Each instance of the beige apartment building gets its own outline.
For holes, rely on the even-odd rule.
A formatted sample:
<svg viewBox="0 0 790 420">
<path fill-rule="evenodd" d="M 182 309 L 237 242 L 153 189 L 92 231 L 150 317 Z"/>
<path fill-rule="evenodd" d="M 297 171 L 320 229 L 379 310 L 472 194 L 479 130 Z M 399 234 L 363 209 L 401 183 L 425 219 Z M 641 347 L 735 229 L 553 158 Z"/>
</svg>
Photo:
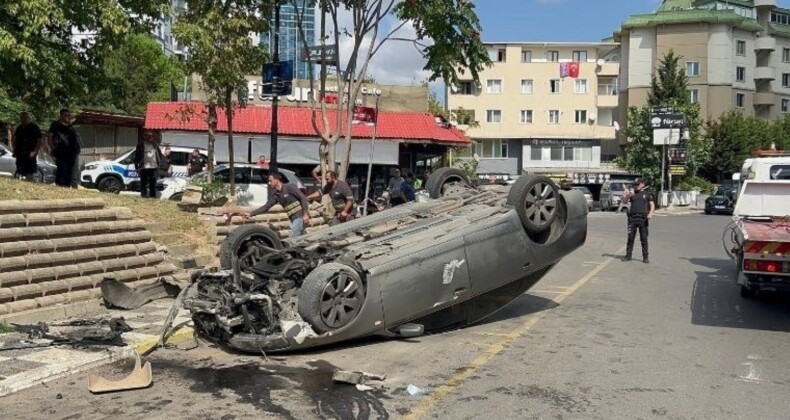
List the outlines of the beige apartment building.
<svg viewBox="0 0 790 420">
<path fill-rule="evenodd" d="M 615 34 L 614 40 L 621 44 L 620 86 L 621 90 L 619 124 L 625 126 L 628 107 L 644 105 L 650 88 L 651 77 L 661 58 L 671 50 L 680 56 L 689 81 L 689 95 L 691 100 L 700 104 L 702 117 L 712 120 L 733 109 L 768 119 L 780 118 L 790 112 L 790 10 L 778 8 L 776 0 L 665 0 L 655 13 L 630 16 Z"/>
<path fill-rule="evenodd" d="M 601 170 L 601 162 L 610 160 L 618 154 L 619 146 L 616 140 L 615 123 L 618 113 L 619 44 L 604 42 L 582 43 L 540 42 L 487 43 L 493 66 L 481 72 L 479 87 L 469 78 L 447 89 L 447 107 L 451 110 L 462 108 L 473 113 L 472 119 L 479 123 L 479 128 L 468 128 L 466 132 L 476 143 L 473 151 L 482 158 L 477 171 L 482 176 L 512 176 L 527 172 L 547 173 L 559 178 L 571 174 L 582 183 L 601 183 L 611 175 Z M 578 62 L 578 75 L 562 77 L 561 66 Z"/>
</svg>

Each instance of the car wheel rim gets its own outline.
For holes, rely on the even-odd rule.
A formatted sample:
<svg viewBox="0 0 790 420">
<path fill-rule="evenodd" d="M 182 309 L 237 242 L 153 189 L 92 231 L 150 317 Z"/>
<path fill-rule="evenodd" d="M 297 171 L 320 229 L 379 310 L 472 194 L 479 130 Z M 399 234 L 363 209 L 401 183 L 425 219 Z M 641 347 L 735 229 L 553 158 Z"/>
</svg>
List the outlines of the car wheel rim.
<svg viewBox="0 0 790 420">
<path fill-rule="evenodd" d="M 338 328 L 343 326 L 355 318 L 361 308 L 362 302 L 362 290 L 358 281 L 345 272 L 341 271 L 332 277 L 327 283 L 323 290 L 320 307 L 321 320 L 330 328 Z"/>
<path fill-rule="evenodd" d="M 240 269 L 246 269 L 250 267 L 253 267 L 265 257 L 274 247 L 270 240 L 267 238 L 262 236 L 254 235 L 243 241 L 236 253 L 239 260 L 239 265 Z"/>
<path fill-rule="evenodd" d="M 535 184 L 529 191 L 526 198 L 526 215 L 528 220 L 537 227 L 542 227 L 552 220 L 557 210 L 557 199 L 554 190 L 550 184 L 543 182 Z"/>
<path fill-rule="evenodd" d="M 110 192 L 114 193 L 116 192 L 120 192 L 120 182 L 116 179 L 111 179 L 107 184 L 107 191 Z"/>
</svg>

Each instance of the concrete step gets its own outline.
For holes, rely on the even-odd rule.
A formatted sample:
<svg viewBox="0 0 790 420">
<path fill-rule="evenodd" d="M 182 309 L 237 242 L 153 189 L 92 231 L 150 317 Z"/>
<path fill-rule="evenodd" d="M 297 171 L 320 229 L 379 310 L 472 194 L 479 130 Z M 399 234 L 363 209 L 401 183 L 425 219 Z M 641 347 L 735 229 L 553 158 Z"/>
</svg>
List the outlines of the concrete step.
<svg viewBox="0 0 790 420">
<path fill-rule="evenodd" d="M 104 201 L 98 198 L 92 199 L 74 199 L 52 200 L 5 200 L 0 203 L 0 215 L 15 214 L 46 213 L 65 212 L 83 210 L 99 210 L 105 207 Z"/>
<path fill-rule="evenodd" d="M 30 227 L 19 227 L 0 229 L 0 243 L 19 241 L 24 241 L 53 239 L 78 236 L 85 236 L 121 232 L 128 232 L 145 230 L 146 226 L 144 221 L 137 219 L 131 220 L 121 220 L 84 223 L 61 225 L 53 225 Z"/>
<path fill-rule="evenodd" d="M 138 231 L 134 232 L 122 232 L 118 233 L 89 236 L 62 238 L 47 240 L 25 241 L 10 242 L 0 243 L 0 258 L 19 256 L 24 256 L 30 254 L 36 254 L 71 251 L 92 248 L 114 247 L 119 245 L 145 243 L 151 241 L 151 234 L 147 231 Z"/>
<path fill-rule="evenodd" d="M 214 256 L 203 254 L 193 254 L 184 256 L 170 257 L 166 260 L 171 263 L 180 268 L 186 270 L 204 268 L 213 264 L 217 261 Z"/>
<path fill-rule="evenodd" d="M 84 249 L 71 251 L 35 254 L 5 258 L 0 258 L 0 273 L 4 273 L 16 270 L 23 270 L 48 267 L 59 267 L 65 265 L 127 257 L 143 255 L 156 252 L 156 245 L 151 241 L 141 243 L 112 246 L 101 248 Z"/>
<path fill-rule="evenodd" d="M 21 228 L 37 226 L 46 226 L 119 220 L 127 220 L 134 219 L 131 210 L 124 208 L 108 208 L 106 209 L 47 213 L 24 213 L 0 214 L 0 229 L 11 228 Z"/>
</svg>

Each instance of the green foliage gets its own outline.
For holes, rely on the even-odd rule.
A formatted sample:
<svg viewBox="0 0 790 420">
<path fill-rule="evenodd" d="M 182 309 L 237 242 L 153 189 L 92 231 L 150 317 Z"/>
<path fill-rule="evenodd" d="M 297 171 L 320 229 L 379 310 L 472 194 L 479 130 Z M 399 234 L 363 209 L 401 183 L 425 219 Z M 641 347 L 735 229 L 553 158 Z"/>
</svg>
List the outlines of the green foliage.
<svg viewBox="0 0 790 420">
<path fill-rule="evenodd" d="M 711 194 L 715 188 L 713 184 L 709 181 L 703 178 L 696 176 L 689 176 L 687 177 L 683 177 L 681 181 L 673 186 L 673 190 L 680 191 L 689 191 L 698 190 L 704 194 Z"/>
<path fill-rule="evenodd" d="M 166 10 L 167 0 L 75 0 L 54 2 L 45 0 L 7 0 L 0 5 L 0 114 L 0 120 L 16 120 L 17 111 L 22 108 L 31 111 L 40 122 L 55 116 L 58 108 L 65 106 L 74 107 L 94 93 L 98 80 L 102 77 L 99 52 L 107 46 L 112 45 L 134 30 L 144 30 L 151 24 L 151 17 L 158 16 Z M 90 42 L 75 44 L 72 39 L 74 33 L 81 34 L 95 33 Z"/>
<path fill-rule="evenodd" d="M 223 196 L 227 196 L 229 194 L 230 190 L 227 185 L 222 182 L 217 180 L 207 181 L 206 178 L 201 177 L 192 181 L 191 184 L 192 185 L 202 188 L 201 203 L 204 204 L 210 203 Z"/>
<path fill-rule="evenodd" d="M 11 327 L 4 323 L 0 323 L 0 334 L 11 333 L 15 331 L 13 327 Z"/>
<path fill-rule="evenodd" d="M 654 76 L 652 89 L 648 96 L 648 104 L 640 108 L 632 107 L 629 111 L 627 128 L 624 133 L 629 140 L 623 155 L 614 160 L 617 164 L 630 170 L 641 174 L 649 184 L 660 186 L 662 161 L 661 146 L 653 146 L 653 130 L 650 123 L 650 108 L 656 106 L 673 106 L 679 114 L 684 115 L 685 127 L 689 133 L 689 140 L 681 140 L 679 147 L 687 147 L 687 161 L 685 165 L 688 176 L 694 176 L 703 164 L 708 160 L 710 153 L 710 141 L 703 136 L 699 104 L 691 104 L 687 88 L 687 79 L 683 70 L 679 68 L 679 57 L 670 52 L 661 59 L 658 71 L 658 76 Z M 675 178 L 679 182 L 683 180 Z"/>
<path fill-rule="evenodd" d="M 473 158 L 458 159 L 453 166 L 457 168 L 462 170 L 467 176 L 471 180 L 476 180 L 478 177 L 477 173 L 477 169 L 479 162 Z"/>
<path fill-rule="evenodd" d="M 774 126 L 782 125 L 782 121 L 772 124 L 766 120 L 751 116 L 745 116 L 739 111 L 730 111 L 716 120 L 708 122 L 706 126 L 707 136 L 711 144 L 711 150 L 710 159 L 704 167 L 706 173 L 721 182 L 726 174 L 739 172 L 743 163 L 751 154 L 755 150 L 769 148 L 775 134 L 782 133 Z"/>
</svg>

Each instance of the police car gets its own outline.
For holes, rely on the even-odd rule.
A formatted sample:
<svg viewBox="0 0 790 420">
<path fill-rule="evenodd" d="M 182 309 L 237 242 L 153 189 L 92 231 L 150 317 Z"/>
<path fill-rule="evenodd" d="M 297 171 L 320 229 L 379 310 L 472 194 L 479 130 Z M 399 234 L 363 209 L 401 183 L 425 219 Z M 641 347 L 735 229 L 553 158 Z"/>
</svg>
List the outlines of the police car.
<svg viewBox="0 0 790 420">
<path fill-rule="evenodd" d="M 134 149 L 131 149 L 113 160 L 104 160 L 87 163 L 81 172 L 81 185 L 86 188 L 97 189 L 102 192 L 119 193 L 123 191 L 140 191 L 140 178 L 134 164 Z M 187 177 L 187 162 L 194 148 L 171 146 L 170 160 L 173 172 L 172 177 Z M 207 159 L 207 152 L 203 149 L 198 149 L 203 157 Z"/>
</svg>

